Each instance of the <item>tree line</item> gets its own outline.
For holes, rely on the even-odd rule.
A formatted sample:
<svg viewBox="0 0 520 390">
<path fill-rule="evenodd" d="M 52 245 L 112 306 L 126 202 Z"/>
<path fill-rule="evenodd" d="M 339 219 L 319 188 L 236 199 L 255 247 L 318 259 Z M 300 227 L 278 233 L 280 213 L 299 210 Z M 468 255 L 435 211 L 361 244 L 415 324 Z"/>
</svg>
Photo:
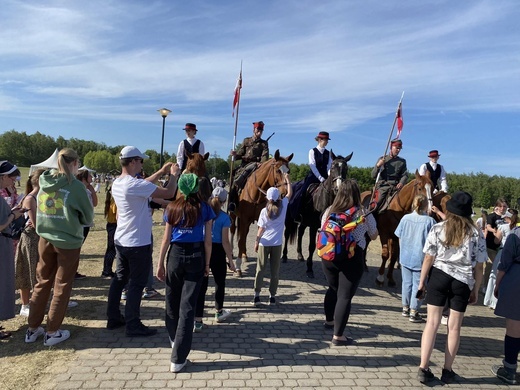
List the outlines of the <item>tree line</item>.
<svg viewBox="0 0 520 390">
<path fill-rule="evenodd" d="M 120 172 L 119 154 L 124 145 L 110 146 L 92 141 L 74 138 L 66 139 L 61 136 L 56 139 L 38 132 L 29 136 L 26 132 L 11 130 L 0 135 L 0 160 L 8 160 L 20 166 L 28 166 L 44 161 L 57 149 L 68 147 L 77 151 L 84 165 L 101 173 Z M 448 173 L 447 176 L 450 192 L 462 190 L 472 194 L 475 207 L 487 208 L 492 207 L 498 197 L 504 197 L 511 207 L 518 207 L 518 201 L 520 197 L 520 179 L 495 175 L 491 176 L 479 172 L 467 174 Z M 215 152 L 210 157 L 206 164 L 208 175 L 219 179 L 228 180 L 231 163 L 230 157 L 223 159 Z M 349 176 L 357 181 L 362 191 L 371 190 L 374 184 L 371 174 L 372 167 L 361 167 L 349 166 Z M 144 170 L 148 173 L 154 172 L 159 169 L 160 155 L 156 150 L 147 150 L 143 152 L 151 157 L 144 164 Z M 304 179 L 309 171 L 308 164 L 298 164 L 290 163 L 290 175 L 293 182 Z M 176 162 L 176 155 L 165 152 L 162 160 Z M 239 160 L 233 165 L 238 166 Z M 412 173 L 409 179 L 414 179 Z M 240 147 L 239 143 L 236 148 Z"/>
</svg>

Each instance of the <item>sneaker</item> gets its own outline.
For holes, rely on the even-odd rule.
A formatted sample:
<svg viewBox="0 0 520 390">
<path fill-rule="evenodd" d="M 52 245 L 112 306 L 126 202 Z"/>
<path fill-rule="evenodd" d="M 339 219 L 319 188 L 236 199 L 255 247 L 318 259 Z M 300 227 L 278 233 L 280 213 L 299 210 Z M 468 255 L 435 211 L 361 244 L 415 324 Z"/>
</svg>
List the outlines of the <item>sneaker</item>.
<svg viewBox="0 0 520 390">
<path fill-rule="evenodd" d="M 410 309 L 407 307 L 403 307 L 402 312 L 402 316 L 405 317 L 409 317 L 410 315 Z"/>
<path fill-rule="evenodd" d="M 22 305 L 20 311 L 19 315 L 21 316 L 28 317 L 29 315 L 29 304 L 27 305 Z"/>
<path fill-rule="evenodd" d="M 442 316 L 441 320 L 441 324 L 443 325 L 447 325 L 448 323 L 448 316 Z"/>
<path fill-rule="evenodd" d="M 44 337 L 44 346 L 52 346 L 57 344 L 66 340 L 70 337 L 70 332 L 66 330 L 58 330 L 52 335 L 50 335 L 46 333 Z"/>
<path fill-rule="evenodd" d="M 443 368 L 442 370 L 441 381 L 447 384 L 449 384 L 453 382 L 458 375 L 452 370 L 448 370 Z"/>
<path fill-rule="evenodd" d="M 498 365 L 493 365 L 492 370 L 493 374 L 503 381 L 509 384 L 514 385 L 517 383 L 516 380 L 516 375 L 514 371 L 506 369 L 504 366 Z"/>
<path fill-rule="evenodd" d="M 198 333 L 202 332 L 204 325 L 202 321 L 195 321 L 194 325 L 193 332 Z"/>
<path fill-rule="evenodd" d="M 434 378 L 434 376 L 430 369 L 431 368 L 425 369 L 419 368 L 418 370 L 417 377 L 418 381 L 422 383 L 427 383 L 433 380 Z"/>
<path fill-rule="evenodd" d="M 143 299 L 150 299 L 155 297 L 159 295 L 159 292 L 152 288 L 148 289 L 145 289 L 142 296 Z"/>
<path fill-rule="evenodd" d="M 276 298 L 274 297 L 270 297 L 269 300 L 269 305 L 276 305 Z"/>
<path fill-rule="evenodd" d="M 78 302 L 74 301 L 69 301 L 68 304 L 68 308 L 73 308 L 78 306 L 79 305 Z"/>
<path fill-rule="evenodd" d="M 127 290 L 123 290 L 121 296 L 121 300 L 126 300 L 127 298 Z"/>
<path fill-rule="evenodd" d="M 231 314 L 231 311 L 227 309 L 224 309 L 219 312 L 216 312 L 215 315 L 216 322 L 220 323 L 221 322 L 225 321 Z"/>
<path fill-rule="evenodd" d="M 80 272 L 76 272 L 75 277 L 76 280 L 83 279 L 84 279 L 88 276 L 78 273 Z"/>
<path fill-rule="evenodd" d="M 413 323 L 420 323 L 424 321 L 419 312 L 412 312 L 409 317 L 409 321 Z"/>
<path fill-rule="evenodd" d="M 38 327 L 36 330 L 32 331 L 31 331 L 28 329 L 25 336 L 25 342 L 27 343 L 31 343 L 35 342 L 38 338 L 38 337 L 43 335 L 45 332 L 43 328 L 42 327 Z"/>
<path fill-rule="evenodd" d="M 237 277 L 242 277 L 242 272 L 239 268 L 238 270 L 235 270 L 234 275 Z"/>
<path fill-rule="evenodd" d="M 126 328 L 126 336 L 129 337 L 147 337 L 155 335 L 157 333 L 157 329 L 151 328 L 141 323 L 136 327 L 131 329 Z"/>
<path fill-rule="evenodd" d="M 170 372 L 175 373 L 179 372 L 186 366 L 189 361 L 187 358 L 184 363 L 171 363 L 170 370 Z"/>
<path fill-rule="evenodd" d="M 251 304 L 255 306 L 255 307 L 259 307 L 261 305 L 260 298 L 259 296 L 255 296 L 253 300 L 252 302 L 251 300 Z"/>
<path fill-rule="evenodd" d="M 101 275 L 101 277 L 109 279 L 113 278 L 115 275 L 115 273 L 110 271 L 111 272 L 107 272 L 103 271 Z"/>
</svg>

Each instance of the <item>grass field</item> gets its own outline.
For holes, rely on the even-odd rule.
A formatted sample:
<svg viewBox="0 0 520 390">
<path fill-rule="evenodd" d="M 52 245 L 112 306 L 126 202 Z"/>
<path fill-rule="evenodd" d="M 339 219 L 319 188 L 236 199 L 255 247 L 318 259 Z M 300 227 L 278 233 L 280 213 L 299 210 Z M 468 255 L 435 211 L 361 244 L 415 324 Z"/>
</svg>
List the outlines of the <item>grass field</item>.
<svg viewBox="0 0 520 390">
<path fill-rule="evenodd" d="M 74 350 L 68 346 L 66 342 L 56 347 L 44 347 L 40 338 L 35 344 L 26 344 L 23 339 L 27 328 L 27 318 L 18 315 L 10 320 L 2 321 L 1 325 L 8 331 L 12 332 L 13 336 L 9 339 L 0 341 L 0 389 L 4 390 L 19 389 L 40 389 L 51 388 L 44 381 L 49 374 L 59 371 L 60 362 L 74 360 Z M 105 318 L 106 302 L 106 292 L 110 281 L 100 277 L 102 271 L 103 261 L 106 245 L 106 225 L 103 213 L 105 198 L 105 188 L 103 184 L 99 195 L 99 203 L 95 210 L 95 225 L 91 230 L 82 249 L 79 272 L 88 276 L 88 278 L 75 281 L 71 299 L 79 303 L 78 307 L 69 309 L 63 324 L 63 328 L 70 330 L 73 337 L 81 337 L 81 332 L 88 328 L 105 326 L 105 322 L 99 320 Z M 164 228 L 160 225 L 161 213 L 157 211 L 154 215 L 154 226 L 153 231 L 156 254 L 158 252 Z M 20 168 L 22 175 L 21 187 L 17 188 L 19 193 L 24 192 L 29 168 Z M 20 307 L 20 300 L 17 298 L 16 307 L 18 314 Z"/>
</svg>

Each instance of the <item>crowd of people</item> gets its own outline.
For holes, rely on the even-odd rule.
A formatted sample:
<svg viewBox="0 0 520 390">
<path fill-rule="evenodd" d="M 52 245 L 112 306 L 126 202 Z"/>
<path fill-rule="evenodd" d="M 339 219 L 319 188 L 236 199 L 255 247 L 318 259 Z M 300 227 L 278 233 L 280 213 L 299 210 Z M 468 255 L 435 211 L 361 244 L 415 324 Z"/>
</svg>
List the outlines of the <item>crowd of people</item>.
<svg viewBox="0 0 520 390">
<path fill-rule="evenodd" d="M 153 286 L 153 257 L 152 208 L 162 208 L 164 230 L 156 265 L 155 277 L 165 284 L 165 324 L 171 345 L 170 371 L 176 373 L 186 368 L 194 333 L 202 331 L 206 296 L 210 273 L 215 281 L 214 306 L 215 322 L 225 322 L 232 313 L 224 306 L 227 271 L 241 270 L 233 257 L 230 241 L 231 213 L 235 212 L 244 182 L 269 156 L 268 141 L 262 139 L 264 122 L 253 122 L 253 136 L 244 139 L 241 149 L 229 155 L 242 161 L 228 190 L 217 184 L 209 195 L 206 186 L 207 179 L 184 171 L 189 153 L 204 153 L 204 143 L 196 137 L 197 129 L 194 123 L 185 124 L 186 139 L 179 143 L 177 163 L 168 162 L 152 175 L 143 175 L 143 161 L 149 157 L 134 146 L 125 146 L 120 153 L 121 173 L 107 189 L 104 210 L 106 221 L 107 243 L 101 276 L 110 279 L 106 310 L 108 331 L 123 328 L 128 337 L 148 337 L 157 333 L 157 329 L 144 325 L 140 314 L 141 300 Z M 508 208 L 506 200 L 499 197 L 492 213 L 482 216 L 476 225 L 473 221 L 473 201 L 470 194 L 459 191 L 451 195 L 445 210 L 433 209 L 442 220 L 438 224 L 429 214 L 431 206 L 426 195 L 414 197 L 412 211 L 402 218 L 395 232 L 400 242 L 400 263 L 402 279 L 402 315 L 414 323 L 422 323 L 421 306 L 425 299 L 427 317 L 422 336 L 417 379 L 424 384 L 433 380 L 430 361 L 438 330 L 447 314 L 447 334 L 445 358 L 440 379 L 449 384 L 458 378 L 452 367 L 459 347 L 463 317 L 468 305 L 477 303 L 479 291 L 486 292 L 484 303 L 495 310 L 496 315 L 506 318 L 503 364 L 493 367 L 493 372 L 507 383 L 514 384 L 520 343 L 520 313 L 515 305 L 510 305 L 519 287 L 516 278 L 520 270 L 520 233 L 517 210 Z M 19 168 L 7 161 L 0 162 L 0 187 L 3 197 L 0 201 L 0 248 L 4 273 L 0 273 L 0 321 L 15 316 L 15 289 L 20 290 L 21 314 L 29 319 L 24 342 L 33 343 L 42 335 L 44 346 L 52 346 L 68 339 L 71 332 L 61 328 L 70 300 L 73 283 L 77 275 L 81 248 L 92 224 L 99 191 L 90 171 L 79 171 L 79 156 L 73 149 L 60 150 L 57 169 L 36 171 L 28 178 L 24 196 L 19 198 L 11 191 L 20 176 Z M 332 331 L 331 345 L 346 346 L 354 343 L 347 330 L 352 304 L 365 268 L 367 237 L 374 241 L 378 235 L 377 220 L 392 198 L 408 181 L 407 161 L 399 155 L 404 145 L 399 138 L 389 142 L 390 153 L 378 159 L 372 172 L 377 187 L 376 207 L 363 206 L 356 180 L 347 179 L 339 185 L 334 201 L 321 216 L 322 230 L 340 215 L 348 216 L 348 239 L 341 225 L 340 250 L 333 259 L 322 257 L 322 267 L 327 283 L 323 304 L 324 327 Z M 329 133 L 322 131 L 316 137 L 317 145 L 308 152 L 310 173 L 302 182 L 291 183 L 288 172 L 282 172 L 284 191 L 272 186 L 265 194 L 265 206 L 258 217 L 254 250 L 258 253 L 251 305 L 260 306 L 265 272 L 270 269 L 268 305 L 276 305 L 283 234 L 287 213 L 297 222 L 300 218 L 302 201 L 311 184 L 326 181 L 332 163 L 331 152 L 326 148 L 330 139 Z M 448 190 L 445 168 L 438 163 L 439 151 L 431 150 L 425 163 L 419 169 L 420 175 L 430 175 L 433 193 Z M 22 218 L 24 225 L 19 237 L 14 235 L 14 221 Z M 0 329 L 2 338 L 11 337 L 10 333 Z M 41 326 L 47 313 L 46 329 Z"/>
</svg>

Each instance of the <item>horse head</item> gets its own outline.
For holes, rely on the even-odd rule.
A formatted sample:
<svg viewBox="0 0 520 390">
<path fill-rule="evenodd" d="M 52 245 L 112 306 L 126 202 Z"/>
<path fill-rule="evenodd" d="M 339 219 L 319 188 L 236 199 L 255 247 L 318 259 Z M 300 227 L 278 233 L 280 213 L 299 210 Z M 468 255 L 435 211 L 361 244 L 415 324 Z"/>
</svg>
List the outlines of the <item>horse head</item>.
<svg viewBox="0 0 520 390">
<path fill-rule="evenodd" d="M 193 173 L 200 177 L 206 176 L 206 167 L 205 162 L 209 157 L 209 152 L 203 155 L 197 153 L 193 153 L 185 152 L 185 156 L 187 157 L 186 172 L 189 173 Z"/>
<path fill-rule="evenodd" d="M 432 204 L 432 192 L 433 184 L 430 178 L 429 171 L 422 177 L 417 170 L 416 170 L 414 179 L 401 188 L 390 204 L 389 209 L 404 212 L 411 212 L 413 200 L 417 195 L 424 195 L 428 200 L 429 205 L 428 210 L 430 213 Z"/>
<path fill-rule="evenodd" d="M 431 180 L 429 171 L 426 171 L 426 174 L 422 177 L 416 169 L 415 176 L 414 192 L 413 197 L 414 197 L 418 195 L 423 195 L 427 198 L 428 202 L 428 212 L 431 213 L 431 208 L 433 204 L 432 201 L 433 183 Z"/>
<path fill-rule="evenodd" d="M 271 187 L 284 187 L 281 191 L 282 195 L 286 194 L 287 190 L 285 187 L 285 182 L 281 168 L 283 165 L 288 173 L 289 167 L 289 162 L 293 159 L 293 154 L 286 157 L 281 156 L 279 150 L 277 149 L 274 154 L 273 158 L 261 164 L 259 168 L 254 172 L 255 182 L 255 186 L 256 186 L 264 191 Z"/>
<path fill-rule="evenodd" d="M 330 170 L 329 176 L 326 181 L 330 179 L 334 183 L 333 188 L 334 193 L 336 194 L 338 190 L 341 183 L 344 182 L 347 177 L 348 173 L 348 161 L 350 161 L 353 155 L 353 151 L 349 156 L 344 157 L 340 155 L 335 155 L 331 149 L 332 164 Z"/>
</svg>

